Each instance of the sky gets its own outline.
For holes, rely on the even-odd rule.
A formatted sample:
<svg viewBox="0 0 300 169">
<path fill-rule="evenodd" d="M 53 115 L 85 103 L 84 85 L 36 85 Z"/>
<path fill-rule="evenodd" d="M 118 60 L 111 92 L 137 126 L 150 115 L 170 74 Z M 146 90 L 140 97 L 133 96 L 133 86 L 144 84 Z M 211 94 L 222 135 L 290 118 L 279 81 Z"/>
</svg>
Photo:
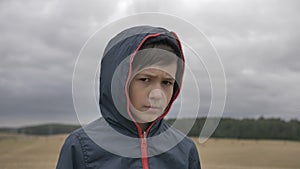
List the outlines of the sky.
<svg viewBox="0 0 300 169">
<path fill-rule="evenodd" d="M 81 49 L 85 43 L 98 29 L 114 20 L 135 14 L 147 12 L 159 12 L 179 17 L 189 22 L 202 31 L 216 49 L 224 67 L 227 86 L 226 101 L 223 116 L 237 118 L 256 118 L 263 116 L 268 118 L 295 119 L 300 119 L 300 61 L 299 57 L 300 31 L 299 8 L 300 2 L 296 0 L 248 0 L 244 1 L 232 0 L 203 0 L 171 0 L 160 1 L 132 0 L 91 1 L 68 0 L 61 1 L 57 0 L 30 0 L 26 1 L 10 0 L 8 1 L 0 1 L 0 58 L 0 126 L 20 126 L 46 123 L 50 122 L 76 124 L 78 120 L 74 109 L 72 95 L 72 78 L 76 60 Z M 210 97 L 204 95 L 203 102 L 209 102 Z M 204 106 L 203 111 L 209 109 Z M 193 98 L 192 91 L 189 96 Z"/>
</svg>

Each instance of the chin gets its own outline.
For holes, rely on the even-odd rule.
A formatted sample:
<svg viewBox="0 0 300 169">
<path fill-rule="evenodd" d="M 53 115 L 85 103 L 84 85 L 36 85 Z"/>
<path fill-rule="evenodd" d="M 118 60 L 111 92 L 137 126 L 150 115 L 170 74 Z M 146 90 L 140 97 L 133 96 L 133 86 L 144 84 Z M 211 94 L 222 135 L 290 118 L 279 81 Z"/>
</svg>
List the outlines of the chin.
<svg viewBox="0 0 300 169">
<path fill-rule="evenodd" d="M 141 119 L 137 122 L 144 123 L 148 123 L 156 120 L 159 116 L 153 116 L 151 117 L 147 117 L 139 118 Z"/>
</svg>

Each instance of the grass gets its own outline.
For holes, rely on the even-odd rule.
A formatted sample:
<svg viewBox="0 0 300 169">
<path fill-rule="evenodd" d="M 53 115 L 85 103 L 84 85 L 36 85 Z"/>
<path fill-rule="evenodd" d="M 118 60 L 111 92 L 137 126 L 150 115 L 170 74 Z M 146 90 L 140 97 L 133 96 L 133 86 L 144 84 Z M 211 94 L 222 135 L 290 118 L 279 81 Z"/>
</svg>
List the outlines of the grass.
<svg viewBox="0 0 300 169">
<path fill-rule="evenodd" d="M 300 142 L 290 141 L 284 141 L 262 140 L 247 140 L 225 139 L 210 139 L 209 141 L 201 145 L 197 144 L 198 149 L 200 150 L 199 152 L 201 159 L 203 169 L 269 169 L 300 169 Z"/>
<path fill-rule="evenodd" d="M 66 136 L 65 135 L 55 136 L 35 136 L 13 135 L 0 135 L 0 168 L 3 169 L 51 169 L 55 168 L 59 152 L 62 145 Z"/>
<path fill-rule="evenodd" d="M 295 169 L 300 167 L 300 142 L 286 141 L 253 140 L 218 139 L 211 139 L 203 144 L 198 144 L 195 137 L 193 139 L 197 145 L 200 157 L 201 157 L 202 168 L 207 169 L 277 169 Z M 55 168 L 57 161 L 60 149 L 67 135 L 43 136 L 31 136 L 7 134 L 0 134 L 0 169 L 51 169 Z"/>
</svg>

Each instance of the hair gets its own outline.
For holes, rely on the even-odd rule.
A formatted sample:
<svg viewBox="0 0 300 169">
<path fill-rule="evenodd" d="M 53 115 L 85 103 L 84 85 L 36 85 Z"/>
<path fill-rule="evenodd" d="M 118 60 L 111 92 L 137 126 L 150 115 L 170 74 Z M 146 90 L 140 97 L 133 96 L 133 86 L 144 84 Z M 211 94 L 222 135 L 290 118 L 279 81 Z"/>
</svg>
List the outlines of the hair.
<svg viewBox="0 0 300 169">
<path fill-rule="evenodd" d="M 132 68 L 133 72 L 137 72 L 143 68 L 153 65 L 165 66 L 175 62 L 177 62 L 178 58 L 174 49 L 164 41 L 161 41 L 157 42 L 148 44 L 144 44 L 140 49 L 134 58 L 132 65 Z"/>
</svg>

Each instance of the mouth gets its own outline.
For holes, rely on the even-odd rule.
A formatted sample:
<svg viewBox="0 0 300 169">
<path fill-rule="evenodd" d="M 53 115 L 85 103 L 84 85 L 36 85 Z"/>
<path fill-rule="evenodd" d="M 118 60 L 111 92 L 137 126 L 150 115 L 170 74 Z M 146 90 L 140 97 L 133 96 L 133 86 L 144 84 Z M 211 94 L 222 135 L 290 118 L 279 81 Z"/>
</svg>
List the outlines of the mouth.
<svg viewBox="0 0 300 169">
<path fill-rule="evenodd" d="M 143 106 L 148 110 L 160 111 L 162 108 L 159 106 Z"/>
</svg>

